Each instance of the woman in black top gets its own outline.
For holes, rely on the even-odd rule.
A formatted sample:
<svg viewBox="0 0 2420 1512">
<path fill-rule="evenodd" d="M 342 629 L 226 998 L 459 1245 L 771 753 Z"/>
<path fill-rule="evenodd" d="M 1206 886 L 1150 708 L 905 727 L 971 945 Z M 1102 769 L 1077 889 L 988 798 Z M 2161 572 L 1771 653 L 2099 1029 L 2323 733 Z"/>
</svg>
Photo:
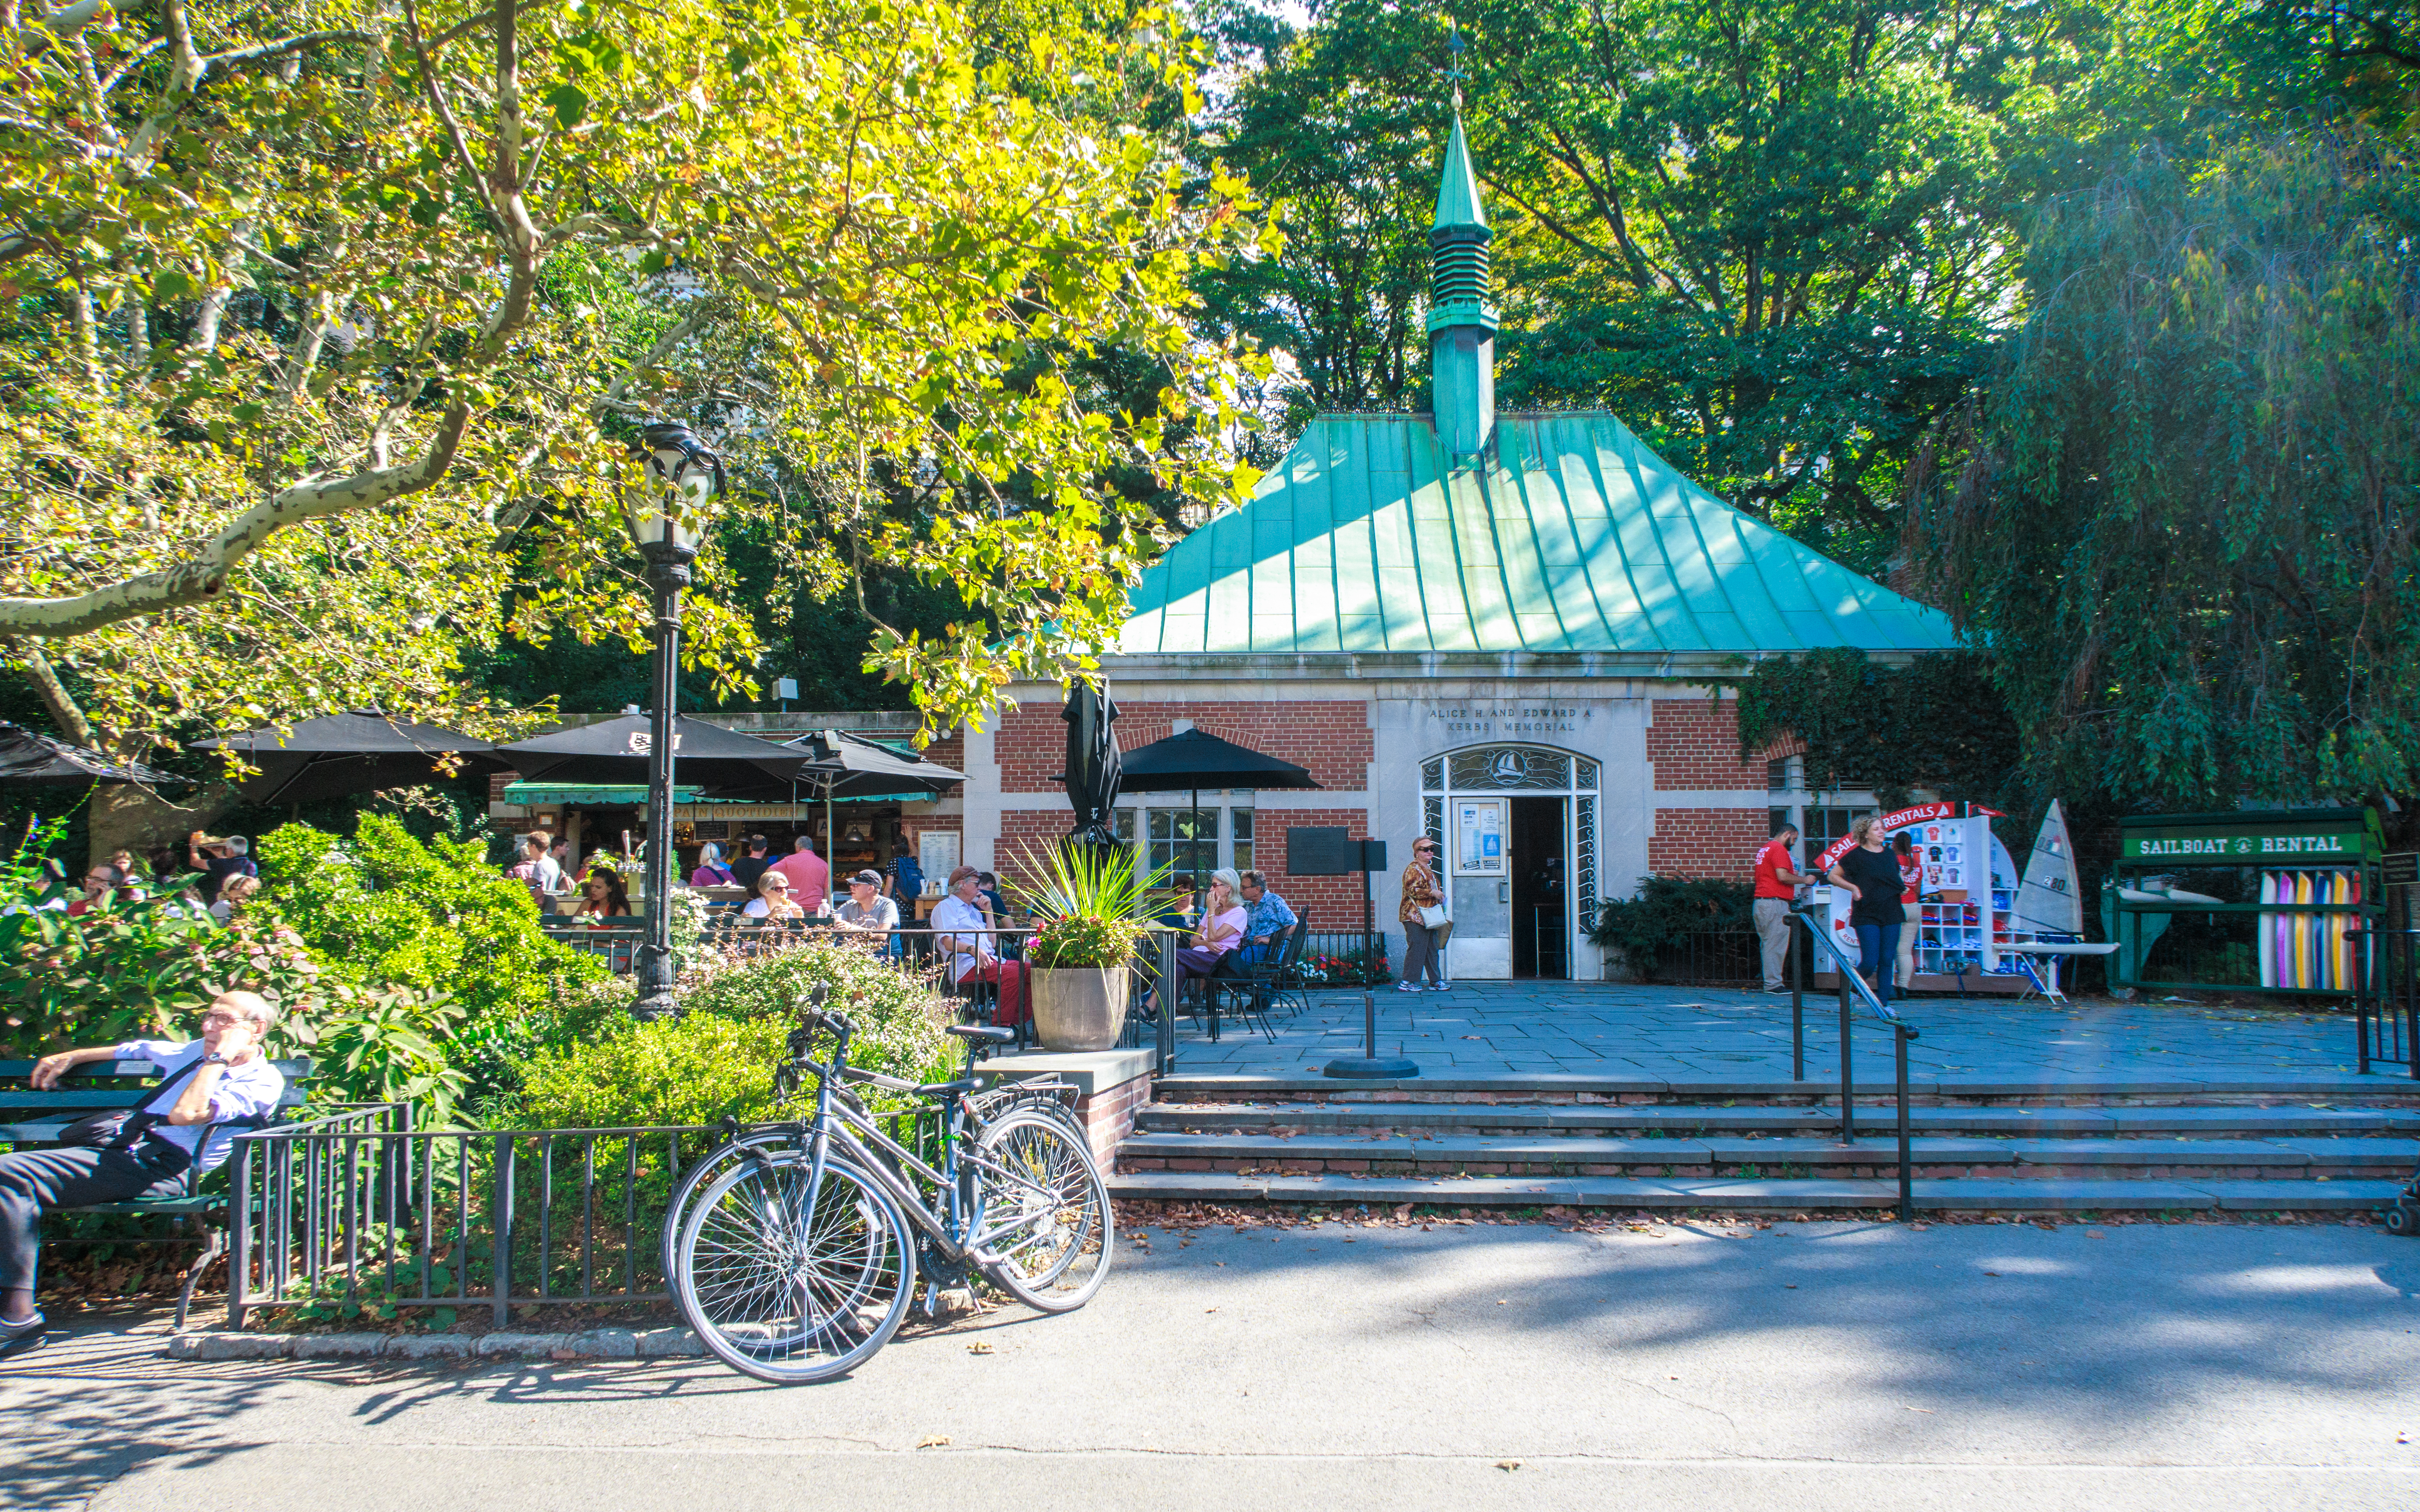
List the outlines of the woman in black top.
<svg viewBox="0 0 2420 1512">
<path fill-rule="evenodd" d="M 1854 901 L 1849 918 L 1859 942 L 1859 972 L 1873 987 L 1877 1000 L 1886 1006 L 1891 999 L 1898 942 L 1905 917 L 1900 898 L 1903 886 L 1898 859 L 1889 850 L 1879 816 L 1869 815 L 1855 821 L 1851 833 L 1855 843 L 1831 866 L 1826 876 L 1832 884 L 1847 887 Z"/>
</svg>

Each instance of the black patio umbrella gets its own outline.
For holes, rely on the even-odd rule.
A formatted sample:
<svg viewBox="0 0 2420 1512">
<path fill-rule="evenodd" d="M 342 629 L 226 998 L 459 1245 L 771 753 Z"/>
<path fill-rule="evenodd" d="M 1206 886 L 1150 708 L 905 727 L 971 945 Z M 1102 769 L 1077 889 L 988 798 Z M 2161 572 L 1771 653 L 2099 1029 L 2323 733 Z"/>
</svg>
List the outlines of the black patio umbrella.
<svg viewBox="0 0 2420 1512">
<path fill-rule="evenodd" d="M 1122 791 L 1143 793 L 1189 791 L 1191 810 L 1198 810 L 1200 790 L 1318 789 L 1320 785 L 1305 768 L 1197 730 L 1188 730 L 1150 744 L 1124 756 L 1120 782 Z M 1197 876 L 1199 872 L 1196 841 L 1188 841 L 1188 858 Z"/>
<path fill-rule="evenodd" d="M 825 846 L 834 849 L 832 806 L 835 801 L 938 795 L 964 781 L 965 774 L 939 764 L 845 732 L 826 730 L 813 732 L 785 743 L 783 748 L 806 754 L 808 761 L 787 783 L 793 802 L 800 793 L 822 801 L 826 809 Z"/>
<path fill-rule="evenodd" d="M 194 742 L 196 748 L 228 748 L 241 753 L 260 772 L 238 788 L 239 800 L 250 804 L 301 803 L 447 779 L 439 759 L 455 757 L 458 770 L 487 771 L 501 769 L 507 764 L 493 757 L 491 743 L 434 724 L 392 719 L 371 709 L 300 721 L 288 732 L 262 729 Z"/>
<path fill-rule="evenodd" d="M 1104 683 L 1097 687 L 1079 681 L 1073 684 L 1061 717 L 1067 724 L 1065 771 L 1058 779 L 1066 783 L 1076 816 L 1069 841 L 1100 847 L 1115 847 L 1114 805 L 1122 785 L 1123 763 L 1113 725 L 1119 715 Z"/>
<path fill-rule="evenodd" d="M 634 712 L 597 723 L 560 729 L 540 736 L 495 748 L 495 754 L 528 780 L 565 784 L 644 784 L 649 780 L 652 716 Z M 698 719 L 675 716 L 675 778 L 679 786 L 701 788 L 719 797 L 733 792 L 751 793 L 791 782 L 812 762 L 807 752 L 734 732 Z"/>
<path fill-rule="evenodd" d="M 186 783 L 193 780 L 129 761 L 124 761 L 0 720 L 0 789 L 76 788 L 98 782 L 144 784 Z"/>
</svg>

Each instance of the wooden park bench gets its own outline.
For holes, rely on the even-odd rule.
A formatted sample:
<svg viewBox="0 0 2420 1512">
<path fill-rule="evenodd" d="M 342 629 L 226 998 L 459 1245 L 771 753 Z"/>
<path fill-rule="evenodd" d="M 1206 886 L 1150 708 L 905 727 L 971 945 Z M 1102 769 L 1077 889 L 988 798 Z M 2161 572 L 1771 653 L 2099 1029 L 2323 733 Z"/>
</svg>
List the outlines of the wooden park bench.
<svg viewBox="0 0 2420 1512">
<path fill-rule="evenodd" d="M 59 1088 L 42 1091 L 30 1087 L 33 1060 L 0 1060 L 0 1142 L 18 1149 L 54 1146 L 64 1126 L 93 1112 L 133 1108 L 159 1088 L 158 1068 L 148 1060 L 96 1061 L 70 1072 Z M 203 1273 L 226 1248 L 229 1198 L 225 1191 L 196 1192 L 196 1173 L 189 1167 L 172 1195 L 147 1194 L 132 1200 L 56 1211 L 163 1218 L 200 1225 L 204 1234 L 204 1250 L 188 1270 L 176 1312 L 176 1329 L 183 1330 L 194 1291 Z M 277 1119 L 304 1103 L 313 1062 L 300 1057 L 273 1061 L 287 1078 Z M 229 1126 L 215 1123 L 205 1130 L 204 1148 L 211 1131 Z M 102 1082 L 134 1082 L 141 1085 L 97 1086 Z"/>
</svg>

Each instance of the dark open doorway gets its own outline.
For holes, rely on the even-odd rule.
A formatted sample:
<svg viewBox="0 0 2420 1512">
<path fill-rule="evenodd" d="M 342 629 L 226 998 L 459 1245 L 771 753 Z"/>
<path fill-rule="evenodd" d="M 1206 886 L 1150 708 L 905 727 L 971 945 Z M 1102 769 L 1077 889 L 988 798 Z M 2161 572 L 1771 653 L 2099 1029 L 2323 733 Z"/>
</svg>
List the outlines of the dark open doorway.
<svg viewBox="0 0 2420 1512">
<path fill-rule="evenodd" d="M 1512 874 L 1512 976 L 1518 978 L 1563 980 L 1569 976 L 1570 958 L 1565 869 L 1567 799 L 1559 797 L 1512 797 L 1510 806 L 1510 860 Z"/>
</svg>

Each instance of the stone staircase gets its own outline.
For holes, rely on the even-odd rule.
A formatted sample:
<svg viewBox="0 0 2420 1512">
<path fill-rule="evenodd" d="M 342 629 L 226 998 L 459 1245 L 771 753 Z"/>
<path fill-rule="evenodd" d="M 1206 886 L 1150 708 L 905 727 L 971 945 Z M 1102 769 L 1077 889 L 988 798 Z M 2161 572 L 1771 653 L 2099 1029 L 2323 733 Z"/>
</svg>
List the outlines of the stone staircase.
<svg viewBox="0 0 2420 1512">
<path fill-rule="evenodd" d="M 1124 1200 L 1521 1209 L 1550 1207 L 1822 1212 L 1889 1208 L 1898 1200 L 1896 1108 L 1886 1089 L 1855 1088 L 1856 1142 L 1842 1144 L 1836 1083 L 1611 1083 L 1552 1075 L 1352 1086 L 1311 1077 L 1167 1077 L 1118 1149 L 1112 1193 Z M 1955 1213 L 2173 1211 L 2341 1212 L 2381 1208 L 2420 1166 L 2420 1084 L 2373 1077 L 2338 1081 L 1928 1083 L 1911 1100 L 1912 1155 L 1919 1210 Z"/>
</svg>

